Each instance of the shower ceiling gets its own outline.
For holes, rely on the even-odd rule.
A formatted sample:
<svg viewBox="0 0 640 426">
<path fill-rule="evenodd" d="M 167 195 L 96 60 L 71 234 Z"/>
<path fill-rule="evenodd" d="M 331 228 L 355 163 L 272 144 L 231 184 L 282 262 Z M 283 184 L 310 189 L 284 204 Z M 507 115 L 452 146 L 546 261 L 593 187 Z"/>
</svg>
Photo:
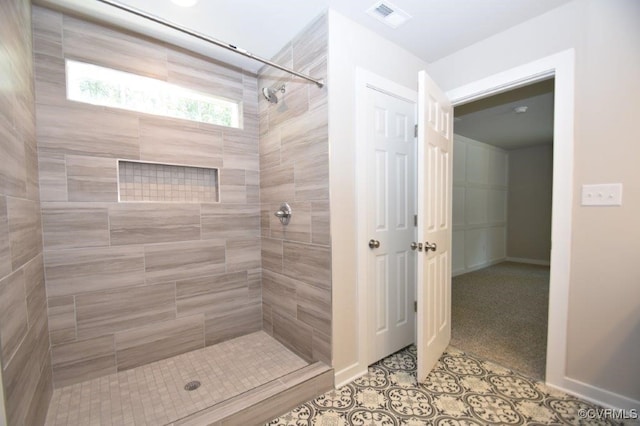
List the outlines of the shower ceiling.
<svg viewBox="0 0 640 426">
<path fill-rule="evenodd" d="M 480 40 L 502 31 L 570 1 L 570 0 L 395 0 L 393 3 L 414 17 L 400 28 L 392 29 L 366 14 L 366 10 L 374 4 L 374 0 L 280 0 L 268 2 L 253 0 L 215 0 L 201 1 L 191 8 L 180 7 L 168 0 L 120 0 L 125 4 L 138 8 L 207 35 L 233 44 L 259 56 L 270 58 L 297 34 L 315 17 L 329 7 L 410 51 L 427 62 L 432 62 Z M 34 0 L 34 3 L 51 7 L 59 7 L 108 20 L 159 38 L 176 43 L 215 58 L 256 72 L 262 64 L 215 47 L 207 46 L 183 36 L 167 34 L 167 30 L 132 17 L 94 0 Z"/>
</svg>

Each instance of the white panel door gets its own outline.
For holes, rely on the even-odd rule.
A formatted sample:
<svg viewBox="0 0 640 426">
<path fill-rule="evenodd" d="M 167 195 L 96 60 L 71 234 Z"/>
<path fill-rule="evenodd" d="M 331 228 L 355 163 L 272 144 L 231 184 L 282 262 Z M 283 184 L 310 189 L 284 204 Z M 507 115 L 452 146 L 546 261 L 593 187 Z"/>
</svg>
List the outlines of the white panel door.
<svg viewBox="0 0 640 426">
<path fill-rule="evenodd" d="M 452 236 L 451 194 L 452 190 L 453 110 L 451 104 L 446 97 L 425 72 L 421 70 L 419 77 L 418 123 L 419 127 L 418 150 L 418 241 L 424 242 L 424 251 L 417 254 L 417 339 L 418 381 L 423 382 L 450 342 L 451 332 L 451 258 Z"/>
<path fill-rule="evenodd" d="M 415 103 L 369 88 L 367 92 L 367 125 L 368 185 L 367 196 L 369 241 L 360 242 L 369 245 L 368 269 L 369 307 L 370 316 L 368 360 L 370 364 L 414 342 L 415 338 L 415 316 L 413 305 L 415 295 L 416 255 L 409 248 L 416 235 L 414 222 L 416 173 L 416 143 L 414 134 L 415 116 Z"/>
</svg>

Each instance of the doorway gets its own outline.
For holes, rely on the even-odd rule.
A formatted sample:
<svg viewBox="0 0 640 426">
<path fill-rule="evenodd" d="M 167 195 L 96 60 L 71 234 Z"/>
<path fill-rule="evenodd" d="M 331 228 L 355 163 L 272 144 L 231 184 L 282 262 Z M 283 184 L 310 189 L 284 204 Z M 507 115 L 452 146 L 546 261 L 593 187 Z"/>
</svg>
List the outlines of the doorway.
<svg viewBox="0 0 640 426">
<path fill-rule="evenodd" d="M 538 380 L 544 380 L 545 374 L 551 235 L 551 209 L 553 174 L 553 79 L 548 79 L 459 106 L 455 110 L 454 128 L 453 215 L 452 345 L 466 352 L 472 353 Z"/>
</svg>

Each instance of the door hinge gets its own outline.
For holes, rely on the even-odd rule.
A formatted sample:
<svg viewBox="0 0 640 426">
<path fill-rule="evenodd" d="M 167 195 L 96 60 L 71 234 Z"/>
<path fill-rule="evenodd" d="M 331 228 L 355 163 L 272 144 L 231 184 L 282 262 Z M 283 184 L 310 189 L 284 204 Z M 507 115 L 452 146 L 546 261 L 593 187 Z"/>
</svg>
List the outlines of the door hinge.
<svg viewBox="0 0 640 426">
<path fill-rule="evenodd" d="M 418 215 L 416 215 L 418 214 L 414 215 L 414 226 L 416 226 L 417 228 L 418 224 Z"/>
<path fill-rule="evenodd" d="M 417 301 L 414 301 L 414 312 L 418 313 L 417 312 Z"/>
<path fill-rule="evenodd" d="M 414 127 L 414 137 L 416 137 L 417 139 L 418 135 L 418 124 L 415 124 Z"/>
</svg>

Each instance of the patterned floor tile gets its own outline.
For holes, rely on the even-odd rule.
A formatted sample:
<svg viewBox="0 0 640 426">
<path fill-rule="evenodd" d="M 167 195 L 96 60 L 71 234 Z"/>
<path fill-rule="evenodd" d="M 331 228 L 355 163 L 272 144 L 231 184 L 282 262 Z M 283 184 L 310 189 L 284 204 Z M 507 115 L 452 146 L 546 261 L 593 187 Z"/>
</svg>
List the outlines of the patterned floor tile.
<svg viewBox="0 0 640 426">
<path fill-rule="evenodd" d="M 343 426 L 406 425 L 410 426 L 429 425 L 443 426 L 500 425 L 611 425 L 632 424 L 628 422 L 588 419 L 580 417 L 581 411 L 599 408 L 594 405 L 546 387 L 543 383 L 535 381 L 513 371 L 470 355 L 451 347 L 445 352 L 424 383 L 416 383 L 416 346 L 410 346 L 370 366 L 367 374 L 344 386 L 326 393 L 267 424 L 275 426 Z"/>
</svg>

